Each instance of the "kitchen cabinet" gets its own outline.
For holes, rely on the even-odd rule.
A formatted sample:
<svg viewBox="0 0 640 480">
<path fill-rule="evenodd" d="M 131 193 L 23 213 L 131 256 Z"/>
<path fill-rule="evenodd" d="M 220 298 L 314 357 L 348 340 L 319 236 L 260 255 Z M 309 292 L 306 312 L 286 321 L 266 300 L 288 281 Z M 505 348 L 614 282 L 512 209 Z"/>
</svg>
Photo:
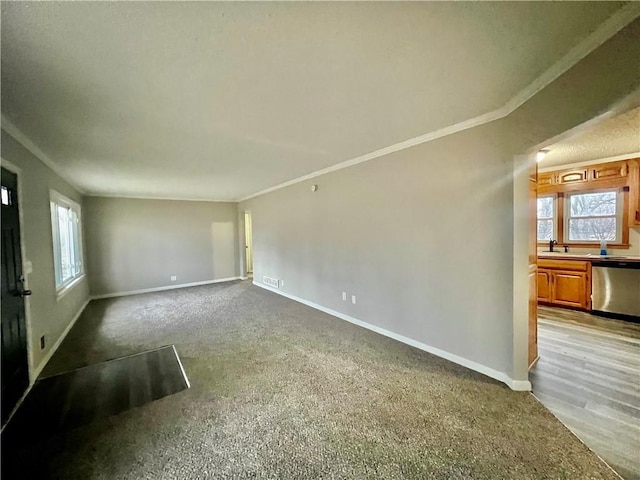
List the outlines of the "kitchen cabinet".
<svg viewBox="0 0 640 480">
<path fill-rule="evenodd" d="M 640 159 L 635 159 L 629 162 L 629 175 L 630 179 L 629 186 L 629 226 L 640 227 Z"/>
<path fill-rule="evenodd" d="M 537 294 L 539 302 L 551 302 L 551 271 L 547 270 L 542 270 L 540 267 L 537 273 Z"/>
<path fill-rule="evenodd" d="M 539 302 L 557 306 L 569 307 L 586 310 L 591 310 L 591 262 L 583 261 L 539 259 L 539 266 L 537 279 L 538 297 Z"/>
<path fill-rule="evenodd" d="M 587 285 L 587 274 L 583 272 L 563 271 L 552 271 L 551 280 L 551 303 L 553 304 L 585 309 L 589 309 L 590 301 L 586 299 Z"/>
<path fill-rule="evenodd" d="M 588 171 L 585 169 L 581 169 L 577 170 L 573 170 L 561 172 L 558 175 L 558 183 L 560 184 L 579 183 L 588 181 Z"/>
<path fill-rule="evenodd" d="M 548 186 L 552 185 L 557 182 L 556 181 L 555 176 L 556 178 L 556 173 L 552 172 L 547 172 L 545 173 L 539 173 L 538 176 L 537 185 Z"/>
<path fill-rule="evenodd" d="M 599 180 L 617 179 L 626 177 L 629 173 L 629 164 L 625 161 L 618 162 L 610 162 L 592 166 L 589 173 L 590 179 L 594 181 Z"/>
<path fill-rule="evenodd" d="M 577 168 L 539 172 L 538 177 L 538 193 L 543 194 L 594 190 L 608 188 L 617 188 L 628 187 L 631 193 L 640 189 L 640 177 L 637 172 L 640 159 L 630 159 L 620 161 L 608 162 Z M 638 216 L 637 225 L 640 225 L 640 210 Z M 635 218 L 632 214 L 631 219 Z"/>
</svg>

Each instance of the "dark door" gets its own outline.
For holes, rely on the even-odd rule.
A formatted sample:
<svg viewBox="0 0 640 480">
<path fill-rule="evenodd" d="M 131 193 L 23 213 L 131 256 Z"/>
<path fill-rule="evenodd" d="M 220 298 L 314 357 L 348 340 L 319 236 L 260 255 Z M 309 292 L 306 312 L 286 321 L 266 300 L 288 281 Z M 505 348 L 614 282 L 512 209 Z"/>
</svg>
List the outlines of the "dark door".
<svg viewBox="0 0 640 480">
<path fill-rule="evenodd" d="M 17 187 L 17 176 L 2 167 L 1 172 L 2 205 L 1 210 L 1 318 L 1 357 L 2 391 L 1 410 L 2 424 L 4 425 L 9 415 L 29 385 L 24 295 L 31 293 L 24 290 L 20 241 L 20 232 Z"/>
</svg>

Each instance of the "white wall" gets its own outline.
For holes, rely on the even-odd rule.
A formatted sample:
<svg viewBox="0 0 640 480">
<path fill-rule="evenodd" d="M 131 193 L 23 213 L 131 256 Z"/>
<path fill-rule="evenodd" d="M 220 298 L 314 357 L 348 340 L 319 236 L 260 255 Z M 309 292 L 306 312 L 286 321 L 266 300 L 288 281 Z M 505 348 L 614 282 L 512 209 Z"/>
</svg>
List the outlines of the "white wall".
<svg viewBox="0 0 640 480">
<path fill-rule="evenodd" d="M 92 295 L 106 295 L 239 277 L 238 226 L 235 203 L 129 199 L 100 197 L 85 197 L 84 227 L 87 240 L 87 252 L 89 279 Z M 171 275 L 177 277 L 175 281 L 170 280 Z"/>
</svg>

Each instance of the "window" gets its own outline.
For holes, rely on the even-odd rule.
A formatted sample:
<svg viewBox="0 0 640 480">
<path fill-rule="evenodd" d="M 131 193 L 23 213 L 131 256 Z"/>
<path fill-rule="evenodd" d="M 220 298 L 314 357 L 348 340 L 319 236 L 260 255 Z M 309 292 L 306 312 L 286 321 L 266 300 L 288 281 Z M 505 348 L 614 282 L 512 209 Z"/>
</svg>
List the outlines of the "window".
<svg viewBox="0 0 640 480">
<path fill-rule="evenodd" d="M 11 192 L 7 187 L 3 186 L 1 188 L 1 199 L 2 205 L 8 206 L 12 204 L 11 199 Z"/>
<path fill-rule="evenodd" d="M 537 198 L 537 237 L 538 241 L 548 241 L 556 238 L 555 208 L 555 196 L 546 196 Z"/>
<path fill-rule="evenodd" d="M 603 241 L 614 243 L 621 241 L 621 214 L 623 202 L 620 193 L 616 190 L 568 194 L 566 198 L 566 210 L 565 214 L 566 222 L 565 229 L 567 242 L 590 242 L 599 243 Z"/>
<path fill-rule="evenodd" d="M 619 247 L 628 247 L 628 216 L 625 210 L 625 205 L 629 192 L 626 187 L 601 190 L 562 192 L 552 195 L 539 196 L 537 200 L 537 239 L 539 244 L 543 245 L 554 239 L 560 244 L 568 244 L 588 247 L 593 245 L 597 246 L 603 241 L 610 245 L 615 245 Z"/>
<path fill-rule="evenodd" d="M 81 223 L 80 206 L 62 195 L 52 191 L 50 204 L 51 210 L 56 288 L 59 293 L 67 287 L 83 274 L 81 239 Z"/>
</svg>

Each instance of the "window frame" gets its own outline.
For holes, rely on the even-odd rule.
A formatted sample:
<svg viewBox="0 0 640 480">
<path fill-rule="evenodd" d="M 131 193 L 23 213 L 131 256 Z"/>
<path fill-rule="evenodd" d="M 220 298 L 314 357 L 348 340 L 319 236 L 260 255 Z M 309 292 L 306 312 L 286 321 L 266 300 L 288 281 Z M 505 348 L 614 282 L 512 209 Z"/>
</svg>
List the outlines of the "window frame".
<svg viewBox="0 0 640 480">
<path fill-rule="evenodd" d="M 569 224 L 571 219 L 578 219 L 586 217 L 572 217 L 570 213 L 571 207 L 571 197 L 575 196 L 602 193 L 614 193 L 616 197 L 616 207 L 614 215 L 592 216 L 586 218 L 606 218 L 615 217 L 616 227 L 615 239 L 606 241 L 607 245 L 612 244 L 618 244 L 622 243 L 623 222 L 623 211 L 624 201 L 622 188 L 610 188 L 606 189 L 591 190 L 568 192 L 565 194 L 563 222 L 563 231 L 567 233 L 563 243 L 570 245 L 581 244 L 591 244 L 595 246 L 599 246 L 602 240 L 572 240 L 569 238 L 570 234 Z"/>
<path fill-rule="evenodd" d="M 569 201 L 568 197 L 575 194 L 583 194 L 613 191 L 617 192 L 616 217 L 619 221 L 617 227 L 616 242 L 607 242 L 607 247 L 620 248 L 629 248 L 629 229 L 630 227 L 628 219 L 629 203 L 629 186 L 617 187 L 574 189 L 564 192 L 558 192 L 551 195 L 556 195 L 555 212 L 556 221 L 554 226 L 558 245 L 566 245 L 576 247 L 597 248 L 601 241 L 586 241 L 582 240 L 572 241 L 568 241 L 568 220 L 567 210 L 569 207 Z M 538 247 L 548 246 L 549 241 L 543 241 L 537 240 Z M 539 197 L 547 197 L 552 194 L 544 194 Z"/>
<path fill-rule="evenodd" d="M 59 299 L 82 280 L 85 276 L 82 226 L 82 215 L 81 206 L 76 202 L 54 190 L 50 190 L 50 209 L 52 233 L 52 240 L 54 267 L 54 285 L 56 290 L 57 298 Z M 73 248 L 75 251 L 75 258 L 77 266 L 77 272 L 73 273 L 68 279 L 62 280 L 62 256 L 59 218 L 58 211 L 58 207 L 65 208 L 75 213 L 77 226 L 73 232 Z"/>
<path fill-rule="evenodd" d="M 546 194 L 538 196 L 536 200 L 536 208 L 537 206 L 537 200 L 543 198 L 552 198 L 552 216 L 548 218 L 547 217 L 541 218 L 544 220 L 550 219 L 552 222 L 552 239 L 556 239 L 558 235 L 557 207 L 558 205 L 558 195 L 554 193 L 550 194 Z M 541 240 L 537 238 L 537 242 L 541 244 L 548 243 L 550 240 Z M 541 219 L 536 215 L 536 238 L 537 236 L 537 229 L 538 221 Z M 537 207 L 536 209 L 536 213 L 537 215 Z"/>
</svg>

